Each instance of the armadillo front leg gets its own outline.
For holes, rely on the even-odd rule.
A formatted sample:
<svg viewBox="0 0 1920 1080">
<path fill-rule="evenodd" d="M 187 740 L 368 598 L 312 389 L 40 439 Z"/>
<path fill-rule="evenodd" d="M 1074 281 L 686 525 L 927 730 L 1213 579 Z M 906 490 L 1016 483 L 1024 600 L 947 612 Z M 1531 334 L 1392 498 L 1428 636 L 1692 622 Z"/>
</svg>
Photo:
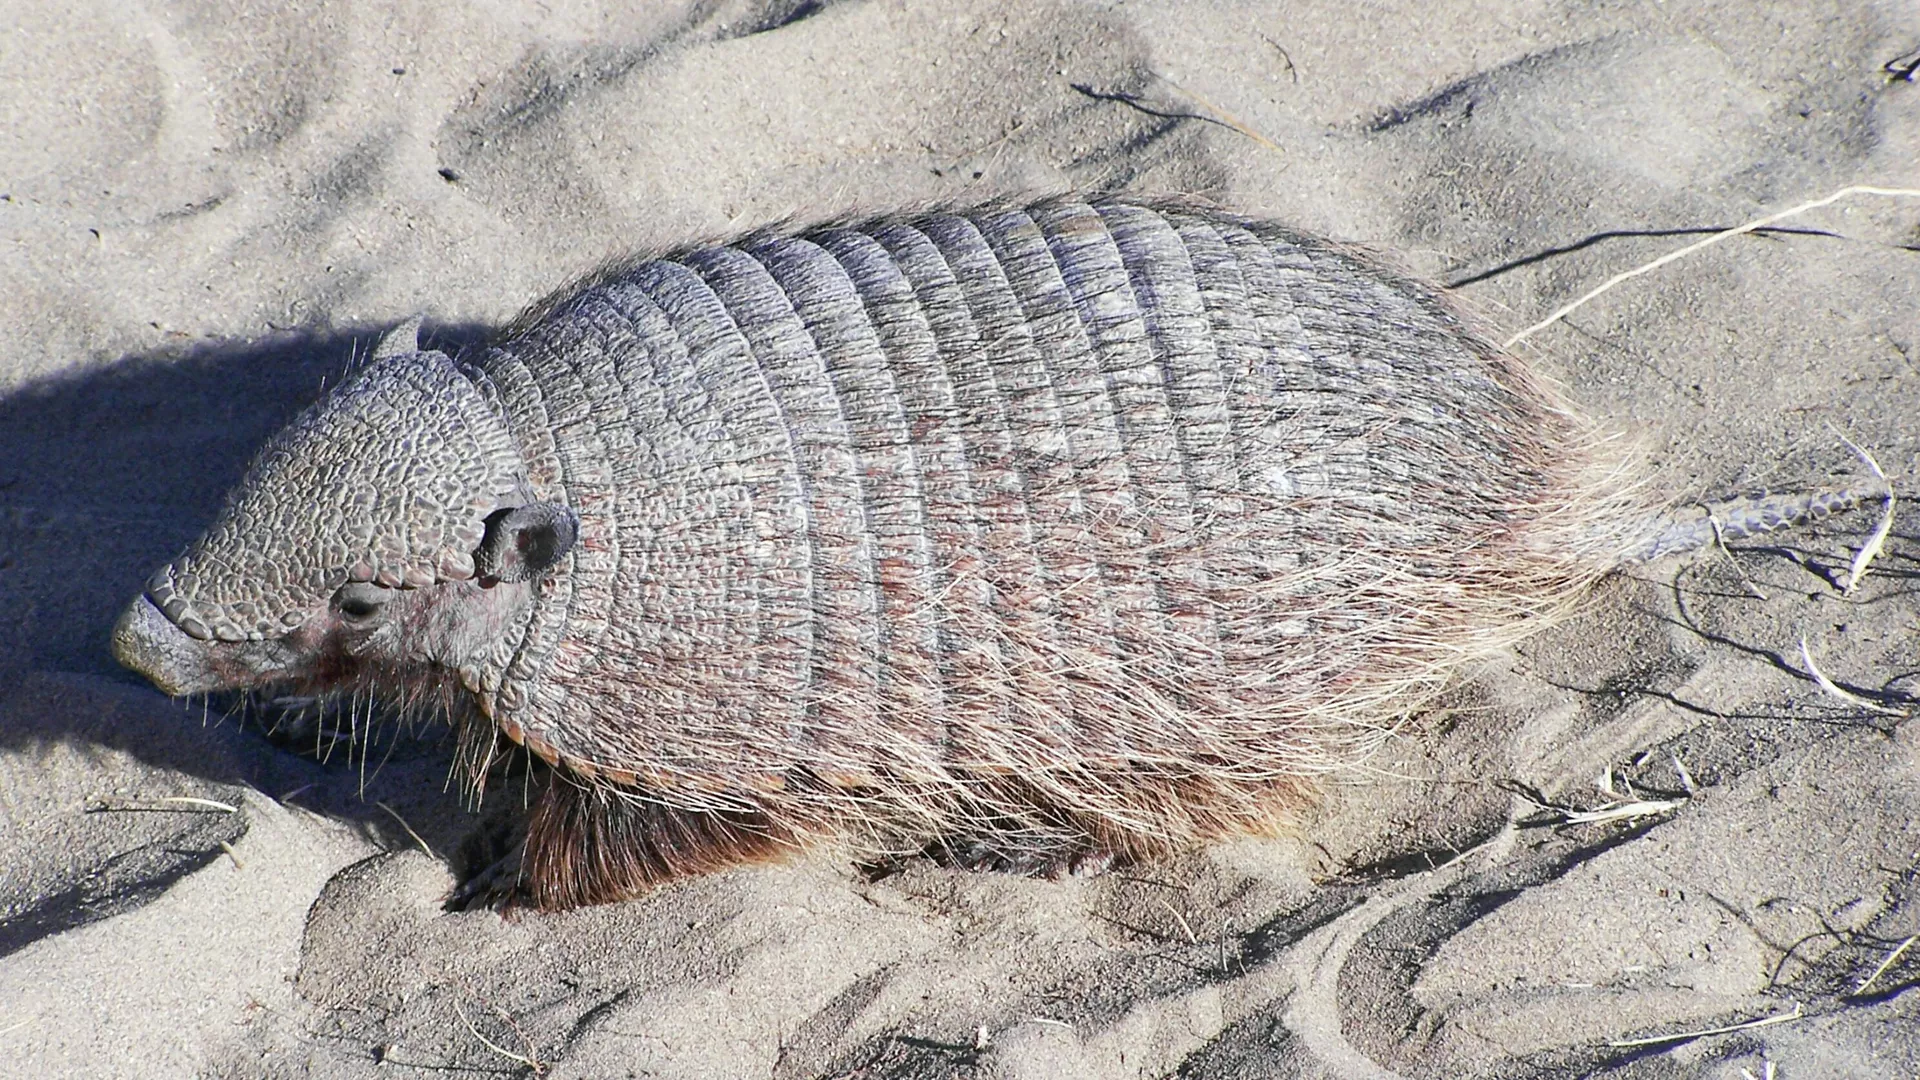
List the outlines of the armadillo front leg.
<svg viewBox="0 0 1920 1080">
<path fill-rule="evenodd" d="M 524 809 L 517 813 L 502 813 L 497 810 L 463 840 L 456 861 L 460 880 L 444 902 L 444 909 L 451 912 L 490 909 L 503 910 L 524 905 L 530 900 L 522 885 L 521 872 L 528 816 Z"/>
<path fill-rule="evenodd" d="M 529 819 L 518 884 L 524 901 L 541 910 L 560 910 L 630 898 L 673 879 L 783 857 L 796 848 L 796 839 L 757 811 L 698 811 L 674 807 L 642 791 L 587 785 L 557 769 Z"/>
</svg>

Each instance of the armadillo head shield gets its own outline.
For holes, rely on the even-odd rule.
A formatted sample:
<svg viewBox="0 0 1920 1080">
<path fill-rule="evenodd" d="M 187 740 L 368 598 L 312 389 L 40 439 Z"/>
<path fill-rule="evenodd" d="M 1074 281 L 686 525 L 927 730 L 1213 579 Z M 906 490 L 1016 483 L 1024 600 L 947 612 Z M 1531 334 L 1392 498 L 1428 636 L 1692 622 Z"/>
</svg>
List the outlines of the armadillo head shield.
<svg viewBox="0 0 1920 1080">
<path fill-rule="evenodd" d="M 146 596 L 168 619 L 195 639 L 231 642 L 273 639 L 300 625 L 339 588 L 353 581 L 416 588 L 475 576 L 473 553 L 481 544 L 489 513 L 514 502 L 524 483 L 524 467 L 508 428 L 472 378 L 443 353 L 413 351 L 410 341 L 396 348 L 391 336 L 367 366 L 281 432 L 258 457 L 203 537 L 149 580 Z M 413 338 L 412 327 L 392 335 Z"/>
</svg>

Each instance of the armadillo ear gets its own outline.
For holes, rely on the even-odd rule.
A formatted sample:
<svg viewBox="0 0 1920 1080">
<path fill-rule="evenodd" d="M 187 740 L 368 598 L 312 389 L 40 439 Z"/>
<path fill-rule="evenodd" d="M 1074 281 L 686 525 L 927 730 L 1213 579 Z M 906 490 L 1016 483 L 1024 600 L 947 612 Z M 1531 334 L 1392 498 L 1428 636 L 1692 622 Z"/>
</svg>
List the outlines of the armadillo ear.
<svg viewBox="0 0 1920 1080">
<path fill-rule="evenodd" d="M 508 582 L 527 581 L 552 568 L 571 550 L 578 536 L 578 517 L 571 508 L 555 503 L 542 502 L 497 510 L 486 518 L 486 532 L 473 557 L 476 575 Z"/>
<path fill-rule="evenodd" d="M 373 358 L 377 360 L 419 352 L 419 335 L 423 322 L 423 316 L 416 316 L 411 319 L 398 325 L 383 336 L 374 351 Z"/>
</svg>

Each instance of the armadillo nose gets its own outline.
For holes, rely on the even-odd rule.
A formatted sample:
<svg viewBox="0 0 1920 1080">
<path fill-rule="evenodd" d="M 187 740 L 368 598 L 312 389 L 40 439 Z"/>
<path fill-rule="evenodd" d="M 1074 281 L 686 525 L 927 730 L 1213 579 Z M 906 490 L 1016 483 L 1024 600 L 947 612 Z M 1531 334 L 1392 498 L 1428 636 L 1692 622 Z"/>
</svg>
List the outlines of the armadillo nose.
<svg viewBox="0 0 1920 1080">
<path fill-rule="evenodd" d="M 120 664 L 146 677 L 165 693 L 175 697 L 219 689 L 219 682 L 208 669 L 205 643 L 197 641 L 176 625 L 143 594 L 135 599 L 122 614 L 114 628 L 111 641 L 113 655 Z"/>
</svg>

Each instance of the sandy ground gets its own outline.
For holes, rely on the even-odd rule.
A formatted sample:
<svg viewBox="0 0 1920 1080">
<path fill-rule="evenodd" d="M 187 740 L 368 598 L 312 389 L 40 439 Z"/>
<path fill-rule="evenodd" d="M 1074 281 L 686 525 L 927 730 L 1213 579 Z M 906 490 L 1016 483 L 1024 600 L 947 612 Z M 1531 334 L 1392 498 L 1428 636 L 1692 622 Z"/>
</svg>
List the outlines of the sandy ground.
<svg viewBox="0 0 1920 1080">
<path fill-rule="evenodd" d="M 172 703 L 114 668 L 103 641 L 118 607 L 207 520 L 254 446 L 382 329 L 423 311 L 437 341 L 466 342 L 605 257 L 795 218 L 1063 186 L 1198 194 L 1376 248 L 1450 285 L 1496 329 L 1517 329 L 1598 281 L 1700 235 L 1850 183 L 1920 183 L 1920 87 L 1882 69 L 1920 45 L 1920 4 L 1426 0 L 1079 4 L 849 0 L 332 4 L 0 2 L 0 994 L 0 1074 L 26 1076 L 1083 1077 L 1882 1077 L 1920 1074 L 1920 944 L 1894 956 L 1920 929 L 1920 726 L 1825 694 L 1808 677 L 1800 640 L 1834 681 L 1888 708 L 1920 698 L 1920 516 L 1903 511 L 1885 553 L 1852 596 L 1839 589 L 1873 514 L 1610 580 L 1587 613 L 1476 675 L 1339 790 L 1300 840 L 1241 843 L 1098 880 L 1051 883 L 914 868 L 871 885 L 831 859 L 694 880 L 634 902 L 547 918 L 441 913 L 450 854 L 473 821 L 444 786 L 449 749 L 430 732 L 318 758 L 312 733 L 282 739 Z M 1681 499 L 1860 476 L 1850 437 L 1913 491 L 1920 470 L 1920 202 L 1857 199 L 1710 250 L 1611 292 L 1527 346 L 1596 417 L 1647 445 L 1659 492 Z M 1636 820 L 1565 825 L 1514 791 L 1583 808 L 1637 796 L 1674 805 Z M 1698 1038 L 1620 1043 L 1771 1018 L 1781 1022 Z"/>
</svg>

